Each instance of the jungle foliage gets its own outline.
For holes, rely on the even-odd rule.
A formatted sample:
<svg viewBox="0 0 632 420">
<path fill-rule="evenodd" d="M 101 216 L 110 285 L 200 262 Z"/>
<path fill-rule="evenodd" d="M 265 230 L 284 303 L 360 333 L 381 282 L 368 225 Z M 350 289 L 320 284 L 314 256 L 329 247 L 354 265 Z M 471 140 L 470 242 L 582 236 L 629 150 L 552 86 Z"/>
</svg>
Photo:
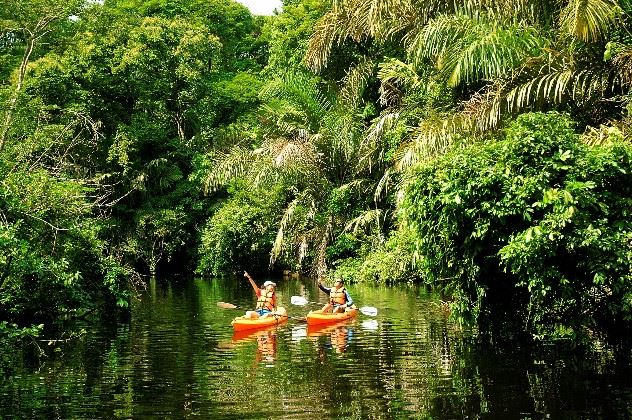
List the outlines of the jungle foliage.
<svg viewBox="0 0 632 420">
<path fill-rule="evenodd" d="M 630 219 L 632 208 L 632 190 L 629 182 L 632 169 L 632 145 L 614 134 L 600 146 L 586 146 L 574 132 L 572 121 L 558 114 L 521 114 L 498 138 L 479 147 L 457 150 L 433 161 L 416 166 L 408 175 L 404 188 L 404 199 L 400 206 L 400 223 L 411 231 L 414 238 L 410 253 L 425 282 L 439 287 L 452 296 L 461 316 L 476 320 L 488 330 L 493 323 L 514 322 L 512 330 L 539 335 L 583 333 L 582 328 L 593 328 L 597 324 L 616 326 L 618 321 L 631 319 L 630 262 L 632 258 Z"/>
<path fill-rule="evenodd" d="M 52 321 L 128 307 L 130 300 L 144 284 L 143 275 L 186 266 L 196 257 L 197 229 L 210 214 L 212 199 L 202 195 L 196 181 L 190 180 L 196 156 L 212 148 L 217 131 L 241 119 L 248 120 L 259 102 L 255 92 L 260 84 L 257 76 L 267 61 L 265 43 L 259 40 L 263 19 L 252 17 L 245 7 L 230 1 L 168 1 L 44 2 L 31 0 L 10 2 L 0 11 L 2 128 L 0 140 L 0 280 L 0 317 L 21 326 Z"/>
<path fill-rule="evenodd" d="M 1 315 L 25 325 L 100 308 L 125 307 L 147 276 L 180 270 L 214 276 L 242 271 L 292 270 L 315 276 L 343 276 L 353 282 L 418 282 L 443 291 L 460 320 L 476 323 L 485 331 L 495 329 L 498 320 L 508 320 L 503 329 L 539 337 L 573 335 L 630 326 L 630 146 L 632 67 L 632 6 L 628 0 L 553 1 L 285 0 L 282 14 L 257 18 L 233 0 L 108 0 L 104 2 L 12 0 L 0 12 L 0 173 Z"/>
</svg>

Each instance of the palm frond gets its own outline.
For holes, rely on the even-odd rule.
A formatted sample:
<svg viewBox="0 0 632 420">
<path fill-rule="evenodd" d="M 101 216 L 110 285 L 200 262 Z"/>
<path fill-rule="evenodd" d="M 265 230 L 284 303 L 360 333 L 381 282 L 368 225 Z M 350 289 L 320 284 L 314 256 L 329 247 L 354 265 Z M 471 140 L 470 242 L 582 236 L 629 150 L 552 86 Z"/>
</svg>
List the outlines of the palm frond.
<svg viewBox="0 0 632 420">
<path fill-rule="evenodd" d="M 289 73 L 268 83 L 261 91 L 260 98 L 267 103 L 261 108 L 269 113 L 269 118 L 287 122 L 298 122 L 303 128 L 316 131 L 324 115 L 332 108 L 332 104 L 326 96 L 320 91 L 312 78 L 305 74 L 299 73 Z"/>
<path fill-rule="evenodd" d="M 618 77 L 621 81 L 622 85 L 629 88 L 632 87 L 632 46 L 629 46 L 618 53 L 613 60 L 613 66 L 616 72 Z"/>
<path fill-rule="evenodd" d="M 515 24 L 505 26 L 484 16 L 474 18 L 461 15 L 443 15 L 435 19 L 431 20 L 414 41 L 408 50 L 413 62 L 419 64 L 424 60 L 433 60 L 437 68 L 446 79 L 449 86 L 456 86 L 463 82 L 470 82 L 482 79 L 491 79 L 504 76 L 517 67 L 528 57 L 538 55 L 546 42 L 534 28 Z"/>
<path fill-rule="evenodd" d="M 332 8 L 320 19 L 310 40 L 304 61 L 307 67 L 318 73 L 326 66 L 333 47 L 341 44 L 349 38 L 357 42 L 370 38 L 380 42 L 391 39 L 397 34 L 407 32 L 422 25 L 425 16 L 432 12 L 434 3 L 441 4 L 438 0 L 434 1 L 432 5 L 426 6 L 421 0 L 343 0 L 334 2 Z"/>
<path fill-rule="evenodd" d="M 331 239 L 333 226 L 334 225 L 333 218 L 329 216 L 326 223 L 322 226 L 320 226 L 312 231 L 311 235 L 316 242 L 316 246 L 314 259 L 314 263 L 312 267 L 312 275 L 319 278 L 325 275 L 327 271 L 326 258 L 326 251 Z"/>
<path fill-rule="evenodd" d="M 378 77 L 381 83 L 379 91 L 380 95 L 380 104 L 388 106 L 392 106 L 399 103 L 401 97 L 407 91 L 415 90 L 423 86 L 422 79 L 417 73 L 412 65 L 408 64 L 396 59 L 391 59 L 386 60 L 379 65 Z"/>
<path fill-rule="evenodd" d="M 327 161 L 325 163 L 332 168 L 340 165 L 335 163 L 346 162 L 345 169 L 351 169 L 356 156 L 363 129 L 362 121 L 357 118 L 352 111 L 345 108 L 340 108 L 333 112 L 329 113 L 323 121 L 320 140 L 315 142 L 320 152 Z"/>
<path fill-rule="evenodd" d="M 381 209 L 369 209 L 364 211 L 356 217 L 350 220 L 346 225 L 344 230 L 356 234 L 362 231 L 380 230 L 384 220 L 385 212 Z"/>
<path fill-rule="evenodd" d="M 268 137 L 281 136 L 293 137 L 300 136 L 301 131 L 310 126 L 310 120 L 308 115 L 301 110 L 284 101 L 283 100 L 271 100 L 260 106 L 258 113 L 259 118 L 264 124 L 265 133 Z"/>
<path fill-rule="evenodd" d="M 386 113 L 375 120 L 366 132 L 359 146 L 358 155 L 360 156 L 356 164 L 355 173 L 371 173 L 375 164 L 378 164 L 384 161 L 384 146 L 382 140 L 386 132 L 396 126 L 399 121 L 400 115 L 397 111 L 394 113 Z"/>
<path fill-rule="evenodd" d="M 285 234 L 289 227 L 294 221 L 296 211 L 298 207 L 305 204 L 305 201 L 309 201 L 309 195 L 302 193 L 288 204 L 281 219 L 275 240 L 273 244 L 270 256 L 270 266 L 273 266 L 277 259 L 282 253 L 284 248 L 286 235 Z"/>
<path fill-rule="evenodd" d="M 312 143 L 310 139 L 290 139 L 282 137 L 265 140 L 261 147 L 252 152 L 250 163 L 246 176 L 254 187 L 265 187 L 273 185 L 283 179 L 302 184 L 308 182 L 319 183 L 322 177 L 319 167 L 320 155 Z"/>
<path fill-rule="evenodd" d="M 523 83 L 509 91 L 505 99 L 508 113 L 516 113 L 534 104 L 538 101 L 545 100 L 551 103 L 561 104 L 565 99 L 570 99 L 576 102 L 592 97 L 596 94 L 605 92 L 611 85 L 609 72 L 596 69 L 583 69 L 577 70 L 570 68 L 561 68 L 536 76 L 527 82 Z"/>
<path fill-rule="evenodd" d="M 570 0 L 567 5 L 562 11 L 560 15 L 560 27 L 571 35 L 586 42 L 600 40 L 611 25 L 615 23 L 618 16 L 624 12 L 615 1 L 607 0 Z"/>
<path fill-rule="evenodd" d="M 423 27 L 423 28 L 411 41 L 408 47 L 408 56 L 415 65 L 419 65 L 424 60 L 430 58 L 439 58 L 443 56 L 448 47 L 455 44 L 469 32 L 470 32 L 475 25 L 475 21 L 470 17 L 463 15 L 446 15 L 439 16 Z M 442 63 L 437 59 L 437 67 L 441 69 Z"/>
<path fill-rule="evenodd" d="M 343 87 L 341 90 L 340 95 L 344 103 L 351 108 L 356 108 L 360 103 L 364 91 L 370 78 L 375 74 L 375 64 L 373 60 L 363 57 L 357 65 L 348 70 L 343 82 Z"/>
<path fill-rule="evenodd" d="M 538 54 L 545 43 L 532 28 L 511 27 L 507 28 L 492 26 L 472 39 L 462 40 L 454 46 L 445 59 L 445 72 L 449 73 L 448 86 L 456 86 L 463 82 L 470 82 L 482 79 L 491 79 L 504 76 L 514 69 L 528 57 Z"/>
<path fill-rule="evenodd" d="M 288 167 L 297 166 L 305 166 L 314 165 L 317 158 L 317 151 L 312 143 L 310 142 L 308 137 L 300 137 L 289 140 L 285 138 L 279 138 L 266 142 L 262 148 L 262 153 L 267 152 L 271 161 L 272 166 L 281 170 Z"/>
<path fill-rule="evenodd" d="M 353 192 L 359 195 L 365 195 L 369 191 L 371 187 L 371 183 L 368 179 L 362 178 L 358 178 L 344 184 L 334 189 L 340 192 Z"/>
<path fill-rule="evenodd" d="M 504 116 L 515 114 L 530 109 L 537 109 L 540 104 L 560 104 L 570 100 L 576 103 L 587 102 L 595 98 L 601 97 L 607 90 L 613 88 L 612 77 L 608 70 L 594 69 L 590 70 L 584 69 L 560 68 L 559 70 L 553 69 L 549 73 L 538 74 L 510 89 L 492 85 L 487 92 L 474 95 L 468 102 L 464 103 L 461 111 L 441 119 L 427 119 L 412 130 L 410 141 L 398 151 L 396 168 L 401 170 L 421 161 L 443 153 L 457 141 L 462 142 L 466 133 L 468 142 L 475 141 L 487 131 L 497 128 Z"/>
<path fill-rule="evenodd" d="M 388 188 L 392 181 L 393 175 L 391 169 L 387 168 L 378 182 L 375 189 L 374 194 L 374 200 L 377 204 L 382 197 L 388 193 Z"/>
<path fill-rule="evenodd" d="M 378 118 L 377 118 L 368 130 L 363 143 L 363 147 L 366 147 L 366 145 L 375 143 L 383 136 L 385 132 L 391 129 L 398 123 L 400 116 L 400 112 L 391 112 L 383 114 Z"/>
<path fill-rule="evenodd" d="M 401 171 L 431 157 L 444 153 L 454 144 L 457 139 L 463 138 L 463 134 L 467 133 L 470 142 L 475 140 L 477 132 L 477 119 L 471 115 L 463 113 L 458 113 L 448 116 L 443 119 L 429 119 L 421 122 L 418 126 L 414 128 L 409 136 L 410 140 L 399 149 L 396 154 L 396 162 L 395 169 Z"/>
<path fill-rule="evenodd" d="M 621 122 L 611 122 L 610 124 L 601 126 L 597 128 L 593 127 L 588 127 L 586 131 L 582 135 L 582 141 L 591 146 L 604 145 L 612 143 L 613 139 L 620 138 L 618 139 L 629 138 L 632 133 L 629 126 Z"/>
<path fill-rule="evenodd" d="M 485 14 L 493 20 L 509 23 L 533 24 L 539 21 L 547 21 L 554 8 L 549 3 L 531 0 L 456 0 L 452 1 L 436 0 L 336 0 L 326 14 L 320 19 L 310 40 L 304 61 L 307 66 L 317 73 L 326 67 L 333 48 L 349 39 L 357 42 L 371 38 L 378 43 L 391 41 L 408 46 L 418 38 L 419 33 L 430 20 L 442 15 L 459 15 L 475 17 Z"/>
<path fill-rule="evenodd" d="M 238 147 L 234 147 L 229 154 L 220 154 L 213 160 L 214 166 L 207 174 L 203 181 L 204 194 L 208 194 L 220 188 L 225 185 L 231 180 L 237 177 L 244 175 L 246 171 L 252 164 L 253 160 L 251 151 Z"/>
<path fill-rule="evenodd" d="M 329 57 L 334 46 L 344 41 L 347 37 L 345 30 L 348 20 L 345 14 L 334 8 L 325 14 L 319 21 L 309 41 L 304 61 L 306 66 L 315 72 L 319 72 L 326 67 Z"/>
</svg>

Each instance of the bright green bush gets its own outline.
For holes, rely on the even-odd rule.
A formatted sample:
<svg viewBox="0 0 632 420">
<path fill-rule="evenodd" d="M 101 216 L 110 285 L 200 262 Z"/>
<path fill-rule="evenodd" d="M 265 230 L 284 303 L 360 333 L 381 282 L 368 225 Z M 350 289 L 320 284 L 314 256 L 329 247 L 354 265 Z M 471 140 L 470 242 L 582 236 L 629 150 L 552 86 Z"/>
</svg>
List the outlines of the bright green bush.
<svg viewBox="0 0 632 420">
<path fill-rule="evenodd" d="M 372 243 L 367 241 L 357 252 L 357 256 L 343 259 L 333 262 L 334 269 L 331 278 L 340 277 L 351 282 L 366 282 L 387 284 L 402 283 L 412 283 L 418 279 L 411 263 L 411 244 L 413 239 L 409 231 L 401 229 L 392 232 L 391 236 L 386 243 Z"/>
<path fill-rule="evenodd" d="M 231 197 L 224 201 L 219 208 L 208 221 L 202 231 L 201 238 L 198 272 L 215 276 L 247 270 L 255 272 L 259 270 L 266 271 L 269 265 L 271 249 L 278 229 L 279 210 L 283 206 L 281 189 L 264 191 L 255 189 L 248 189 L 244 185 L 238 184 L 230 189 Z"/>
<path fill-rule="evenodd" d="M 590 147 L 582 143 L 573 130 L 572 120 L 555 113 L 534 113 L 520 116 L 505 132 L 503 138 L 496 141 L 455 151 L 437 160 L 419 165 L 409 176 L 400 213 L 400 224 L 414 233 L 413 255 L 416 267 L 424 281 L 454 294 L 454 307 L 462 318 L 477 322 L 485 332 L 497 324 L 537 336 L 578 334 L 596 328 L 623 324 L 629 327 L 632 317 L 632 145 L 616 139 L 606 145 Z"/>
</svg>

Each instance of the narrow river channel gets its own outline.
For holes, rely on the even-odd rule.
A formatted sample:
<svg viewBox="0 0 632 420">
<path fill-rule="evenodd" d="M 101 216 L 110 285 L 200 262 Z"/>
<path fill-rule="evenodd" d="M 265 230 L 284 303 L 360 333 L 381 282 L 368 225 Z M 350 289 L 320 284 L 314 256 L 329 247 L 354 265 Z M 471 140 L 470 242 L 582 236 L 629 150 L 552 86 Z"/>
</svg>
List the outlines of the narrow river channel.
<svg viewBox="0 0 632 420">
<path fill-rule="evenodd" d="M 437 298 L 417 288 L 398 288 L 351 285 L 348 290 L 359 305 L 378 307 L 377 317 L 360 315 L 356 320 L 317 330 L 308 329 L 302 321 L 293 319 L 277 328 L 234 336 L 230 321 L 244 311 L 218 308 L 217 302 L 227 302 L 250 308 L 254 301 L 252 290 L 244 279 L 225 280 L 198 280 L 180 283 L 152 282 L 140 300 L 134 303 L 130 321 L 87 325 L 85 334 L 66 343 L 39 342 L 46 354 L 2 354 L 4 374 L 0 388 L 0 418 L 234 418 L 380 419 L 401 418 L 438 419 L 542 419 L 612 419 L 632 417 L 632 372 L 629 355 L 604 347 L 579 355 L 559 345 L 544 345 L 535 350 L 498 348 L 478 344 L 474 333 L 453 323 Z M 278 297 L 291 316 L 299 318 L 318 306 L 291 306 L 291 295 L 301 295 L 314 302 L 326 299 L 311 280 L 278 279 Z"/>
</svg>

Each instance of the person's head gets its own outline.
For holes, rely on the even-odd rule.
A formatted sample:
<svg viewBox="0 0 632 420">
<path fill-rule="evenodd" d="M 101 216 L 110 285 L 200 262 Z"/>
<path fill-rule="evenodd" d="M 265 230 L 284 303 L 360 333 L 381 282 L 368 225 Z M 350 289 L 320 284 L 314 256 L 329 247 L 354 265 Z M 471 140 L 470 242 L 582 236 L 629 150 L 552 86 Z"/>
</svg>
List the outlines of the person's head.
<svg viewBox="0 0 632 420">
<path fill-rule="evenodd" d="M 263 285 L 264 289 L 269 290 L 273 290 L 276 288 L 276 284 L 274 282 L 270 281 L 265 281 Z"/>
<path fill-rule="evenodd" d="M 339 278 L 336 278 L 334 282 L 334 286 L 337 288 L 343 287 L 344 284 L 343 279 L 338 277 Z"/>
</svg>

